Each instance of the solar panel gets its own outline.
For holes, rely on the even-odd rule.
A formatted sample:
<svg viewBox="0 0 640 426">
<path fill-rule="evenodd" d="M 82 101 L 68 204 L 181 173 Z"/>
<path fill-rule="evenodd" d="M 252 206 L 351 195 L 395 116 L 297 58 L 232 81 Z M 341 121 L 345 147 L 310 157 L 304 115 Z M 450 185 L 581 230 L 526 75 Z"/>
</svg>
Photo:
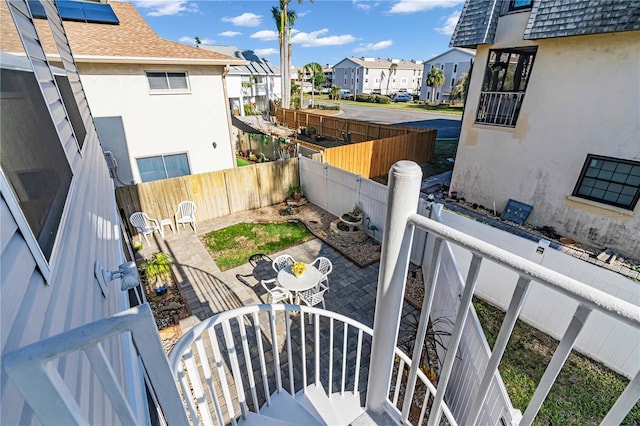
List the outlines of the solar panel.
<svg viewBox="0 0 640 426">
<path fill-rule="evenodd" d="M 119 24 L 119 21 L 110 4 L 102 4 L 60 0 L 57 3 L 60 15 L 63 20 L 83 22 L 90 23 Z M 46 19 L 45 9 L 39 0 L 27 0 L 31 9 L 34 18 L 42 18 Z"/>
</svg>

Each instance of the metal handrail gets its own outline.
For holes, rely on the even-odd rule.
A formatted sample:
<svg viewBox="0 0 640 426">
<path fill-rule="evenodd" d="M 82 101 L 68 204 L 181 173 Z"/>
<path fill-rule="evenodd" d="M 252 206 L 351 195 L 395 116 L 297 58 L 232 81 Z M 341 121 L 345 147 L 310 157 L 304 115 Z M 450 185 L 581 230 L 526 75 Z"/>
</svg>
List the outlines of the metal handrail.
<svg viewBox="0 0 640 426">
<path fill-rule="evenodd" d="M 294 396 L 297 390 L 304 392 L 309 384 L 321 385 L 330 398 L 335 383 L 335 391 L 341 393 L 367 391 L 360 387 L 360 370 L 369 353 L 363 353 L 364 338 L 372 338 L 373 330 L 361 323 L 338 313 L 306 306 L 277 304 L 272 306 L 264 304 L 239 308 L 218 314 L 200 323 L 184 335 L 169 354 L 169 363 L 182 388 L 183 395 L 187 395 L 183 400 L 194 424 L 210 422 L 213 415 L 220 424 L 236 424 L 238 417 L 246 418 L 248 412 L 258 412 L 260 407 L 270 403 L 269 396 L 275 392 L 287 391 Z M 400 423 L 400 410 L 396 407 L 399 385 L 405 386 L 404 368 L 411 366 L 411 359 L 396 346 L 395 353 L 399 361 L 398 368 L 392 382 L 396 384 L 393 394 L 389 394 L 385 406 L 390 416 Z M 435 396 L 436 388 L 420 370 L 417 377 L 427 390 L 422 410 L 423 416 L 429 397 Z M 355 360 L 348 360 L 356 366 L 347 372 L 347 344 L 349 331 L 352 339 L 357 340 Z M 300 362 L 291 352 L 294 321 L 300 328 Z M 248 359 L 248 349 L 252 338 L 248 336 L 247 329 L 253 329 L 256 334 L 257 359 Z M 307 314 L 313 318 L 309 336 L 313 336 L 313 349 L 307 354 L 305 324 Z M 328 346 L 320 344 L 320 330 L 327 331 L 323 325 L 329 323 Z M 457 423 L 444 401 L 441 407 L 445 416 L 452 426 Z M 325 385 L 320 378 L 320 364 L 328 363 L 328 380 Z M 266 359 L 263 344 L 271 344 L 273 351 L 271 360 Z M 302 370 L 302 386 L 294 380 L 293 369 Z M 203 348 L 210 343 L 215 365 L 209 366 L 210 354 Z M 314 361 L 314 367 L 307 376 L 307 355 Z M 283 370 L 280 361 L 280 356 L 286 356 L 288 368 Z M 259 313 L 268 314 L 268 320 L 263 322 L 258 319 Z M 287 332 L 281 337 L 274 332 L 277 327 Z M 262 402 L 256 394 L 261 391 L 265 394 Z M 232 326 L 239 327 L 239 333 L 232 333 Z M 329 346 L 326 356 L 320 355 L 320 349 L 326 351 Z M 343 359 L 336 359 L 339 349 Z M 284 372 L 288 369 L 288 377 L 282 377 Z M 230 382 L 226 373 L 231 370 Z"/>
</svg>

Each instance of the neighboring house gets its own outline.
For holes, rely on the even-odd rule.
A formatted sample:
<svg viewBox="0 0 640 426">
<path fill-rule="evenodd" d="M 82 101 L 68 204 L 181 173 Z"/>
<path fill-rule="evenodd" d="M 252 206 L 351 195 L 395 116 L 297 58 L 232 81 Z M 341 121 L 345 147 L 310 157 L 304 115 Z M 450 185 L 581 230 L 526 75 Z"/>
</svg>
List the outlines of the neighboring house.
<svg viewBox="0 0 640 426">
<path fill-rule="evenodd" d="M 631 12 L 640 10 L 640 0 L 621 2 L 604 0 L 573 2 L 554 0 L 483 2 L 467 0 L 452 38 L 452 46 L 477 49 L 475 66 L 469 87 L 456 160 L 450 189 L 469 201 L 503 210 L 510 198 L 534 206 L 528 221 L 532 225 L 553 227 L 560 234 L 597 247 L 612 247 L 637 258 L 640 251 L 640 105 L 640 42 L 640 14 Z"/>
<path fill-rule="evenodd" d="M 225 94 L 225 67 L 244 64 L 244 60 L 162 39 L 153 31 L 131 3 L 117 2 L 106 4 L 66 1 L 61 3 L 67 11 L 85 7 L 102 7 L 110 14 L 107 20 L 101 18 L 90 22 L 69 21 L 63 12 L 64 27 L 93 112 L 103 149 L 107 155 L 117 185 L 121 185 L 231 168 L 235 165 L 235 150 L 231 143 L 229 109 Z M 55 64 L 59 63 L 60 57 L 55 49 L 50 29 L 44 19 L 35 19 L 36 25 L 44 43 L 48 59 Z M 35 18 L 43 16 L 41 3 L 29 1 Z M 13 35 L 5 41 L 10 52 L 20 45 L 17 36 Z"/>
<path fill-rule="evenodd" d="M 397 92 L 407 92 L 413 94 L 419 94 L 422 77 L 422 61 L 409 61 L 393 59 L 386 60 L 382 59 L 349 57 L 344 59 L 333 66 L 333 84 L 343 89 L 349 89 L 354 94 L 367 93 L 374 93 L 389 94 Z"/>
<path fill-rule="evenodd" d="M 327 63 L 325 67 L 323 67 L 323 71 L 325 79 L 323 83 L 320 85 L 325 89 L 330 90 L 333 85 L 333 81 L 334 77 L 333 67 L 329 66 L 331 65 Z"/>
<path fill-rule="evenodd" d="M 2 294 L 0 305 L 2 316 L 0 327 L 2 357 L 17 349 L 69 330 L 110 316 L 129 307 L 128 292 L 120 290 L 120 281 L 113 281 L 103 292 L 94 274 L 95 261 L 114 271 L 125 261 L 114 189 L 71 52 L 53 2 L 45 2 L 56 37 L 48 47 L 60 52 L 62 68 L 49 67 L 25 1 L 13 0 L 11 4 L 12 17 L 6 2 L 0 4 L 1 35 L 0 40 L 1 98 L 0 215 L 1 241 L 0 250 Z M 91 424 L 114 424 L 119 422 L 96 376 L 91 374 L 87 357 L 77 352 L 47 366 L 48 371 L 60 371 L 60 381 L 66 383 L 72 393 L 84 396 L 78 409 L 85 413 Z M 129 339 L 114 339 L 103 344 L 104 356 L 113 365 L 112 376 L 131 392 L 144 392 L 144 382 L 138 367 L 139 363 Z M 40 424 L 3 367 L 0 425 Z M 27 50 L 9 42 L 18 37 L 14 20 L 19 27 Z M 137 415 L 149 410 L 141 397 L 133 406 Z M 52 393 L 37 388 L 32 392 L 45 399 Z M 53 417 L 53 423 L 66 421 Z"/>
<path fill-rule="evenodd" d="M 266 59 L 258 57 L 252 50 L 239 50 L 233 46 L 200 45 L 201 49 L 219 53 L 246 61 L 246 65 L 236 65 L 231 67 L 226 77 L 230 110 L 235 115 L 245 115 L 245 106 L 257 112 L 267 111 L 271 99 L 275 100 L 281 98 L 281 89 L 280 85 L 281 77 L 279 67 L 272 64 Z"/>
<path fill-rule="evenodd" d="M 431 101 L 449 101 L 449 96 L 454 87 L 458 84 L 459 80 L 465 73 L 469 73 L 470 69 L 475 57 L 475 50 L 455 47 L 443 53 L 432 58 L 424 63 L 423 67 L 422 80 L 420 94 L 420 100 Z M 431 100 L 433 91 L 426 83 L 427 77 L 433 66 L 444 71 L 444 85 L 435 88 L 435 96 Z"/>
</svg>

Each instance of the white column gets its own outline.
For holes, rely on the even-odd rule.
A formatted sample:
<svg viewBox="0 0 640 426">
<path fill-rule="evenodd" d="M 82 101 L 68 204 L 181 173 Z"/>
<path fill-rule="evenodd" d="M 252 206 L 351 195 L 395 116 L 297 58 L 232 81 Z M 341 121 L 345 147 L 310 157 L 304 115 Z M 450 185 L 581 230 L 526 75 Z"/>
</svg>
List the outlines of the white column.
<svg viewBox="0 0 640 426">
<path fill-rule="evenodd" d="M 416 214 L 417 210 L 422 173 L 421 168 L 412 161 L 399 161 L 392 166 L 389 173 L 389 182 L 386 213 L 379 274 L 374 322 L 371 359 L 369 371 L 369 384 L 366 407 L 373 412 L 380 412 L 387 397 L 393 367 L 394 353 L 400 321 L 413 231 L 413 227 L 407 228 L 407 221 L 410 215 Z"/>
</svg>

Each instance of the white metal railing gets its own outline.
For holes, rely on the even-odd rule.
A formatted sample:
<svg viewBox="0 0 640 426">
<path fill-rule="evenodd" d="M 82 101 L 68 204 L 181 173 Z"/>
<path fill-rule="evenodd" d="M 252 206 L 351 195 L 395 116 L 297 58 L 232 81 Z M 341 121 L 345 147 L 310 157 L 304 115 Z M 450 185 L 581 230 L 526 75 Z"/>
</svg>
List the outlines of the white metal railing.
<svg viewBox="0 0 640 426">
<path fill-rule="evenodd" d="M 488 124 L 513 127 L 515 126 L 524 96 L 524 92 L 495 92 L 483 91 L 480 95 L 479 104 L 477 110 L 476 123 Z"/>
<path fill-rule="evenodd" d="M 158 416 L 168 424 L 177 425 L 185 424 L 187 419 L 161 343 L 149 305 L 143 304 L 110 317 L 99 320 L 40 341 L 7 354 L 3 358 L 4 367 L 10 377 L 42 423 L 46 425 L 87 425 L 97 422 L 105 422 L 108 417 L 90 420 L 89 416 L 93 410 L 83 406 L 58 369 L 68 356 L 84 354 L 91 368 L 80 365 L 81 372 L 94 374 L 101 386 L 100 392 L 97 385 L 90 390 L 92 403 L 97 406 L 100 398 L 107 399 L 122 425 L 149 424 L 149 413 L 145 407 L 134 407 L 136 401 L 130 400 L 128 391 L 116 374 L 114 364 L 120 359 L 112 355 L 113 337 L 124 339 L 123 345 L 131 345 L 139 357 L 141 369 L 140 376 L 127 379 L 146 381 L 149 387 L 149 394 L 159 407 Z M 138 396 L 138 402 L 145 399 L 143 394 Z M 79 381 L 80 374 L 74 381 Z"/>
<path fill-rule="evenodd" d="M 310 384 L 321 386 L 329 397 L 335 393 L 367 394 L 367 377 L 360 372 L 369 369 L 369 348 L 373 330 L 357 321 L 333 312 L 305 306 L 277 304 L 249 306 L 221 313 L 200 323 L 181 338 L 169 355 L 171 367 L 181 386 L 184 402 L 193 424 L 237 424 L 238 418 L 246 418 L 249 412 L 257 413 L 263 405 L 270 405 L 270 395 L 285 391 L 292 395 L 306 391 Z M 398 397 L 406 387 L 406 370 L 412 362 L 399 348 L 394 348 L 395 364 L 394 389 L 387 395 L 385 406 L 390 416 L 399 421 Z M 434 396 L 437 390 L 420 370 L 417 377 L 427 396 L 422 407 L 422 416 L 426 408 L 428 395 Z M 451 425 L 457 423 L 444 403 L 442 409 Z M 314 323 L 306 325 L 310 315 Z"/>
<path fill-rule="evenodd" d="M 545 285 L 575 300 L 578 306 L 521 420 L 520 425 L 528 425 L 532 423 L 571 350 L 588 316 L 593 310 L 597 310 L 635 328 L 640 330 L 640 309 L 635 305 L 622 300 L 473 237 L 420 215 L 416 214 L 422 173 L 420 167 L 413 162 L 399 161 L 390 170 L 385 225 L 376 303 L 367 408 L 374 409 L 382 405 L 382 396 L 391 373 L 386 346 L 395 343 L 397 336 L 388 324 L 399 324 L 400 305 L 406 276 L 414 229 L 422 229 L 434 238 L 434 244 L 426 270 L 425 292 L 408 381 L 407 395 L 413 395 L 412 385 L 415 381 L 433 302 L 435 289 L 440 271 L 442 251 L 445 241 L 462 247 L 470 252 L 472 256 L 448 346 L 439 376 L 437 389 L 428 418 L 428 426 L 439 424 L 442 413 L 442 405 L 467 319 L 479 271 L 484 260 L 490 261 L 517 273 L 518 277 L 515 290 L 475 398 L 469 403 L 467 424 L 477 424 L 491 381 L 494 376 L 532 281 Z M 601 424 L 619 424 L 640 398 L 640 370 L 631 381 L 603 420 Z M 406 422 L 410 401 L 407 396 L 403 404 L 402 420 Z"/>
</svg>

